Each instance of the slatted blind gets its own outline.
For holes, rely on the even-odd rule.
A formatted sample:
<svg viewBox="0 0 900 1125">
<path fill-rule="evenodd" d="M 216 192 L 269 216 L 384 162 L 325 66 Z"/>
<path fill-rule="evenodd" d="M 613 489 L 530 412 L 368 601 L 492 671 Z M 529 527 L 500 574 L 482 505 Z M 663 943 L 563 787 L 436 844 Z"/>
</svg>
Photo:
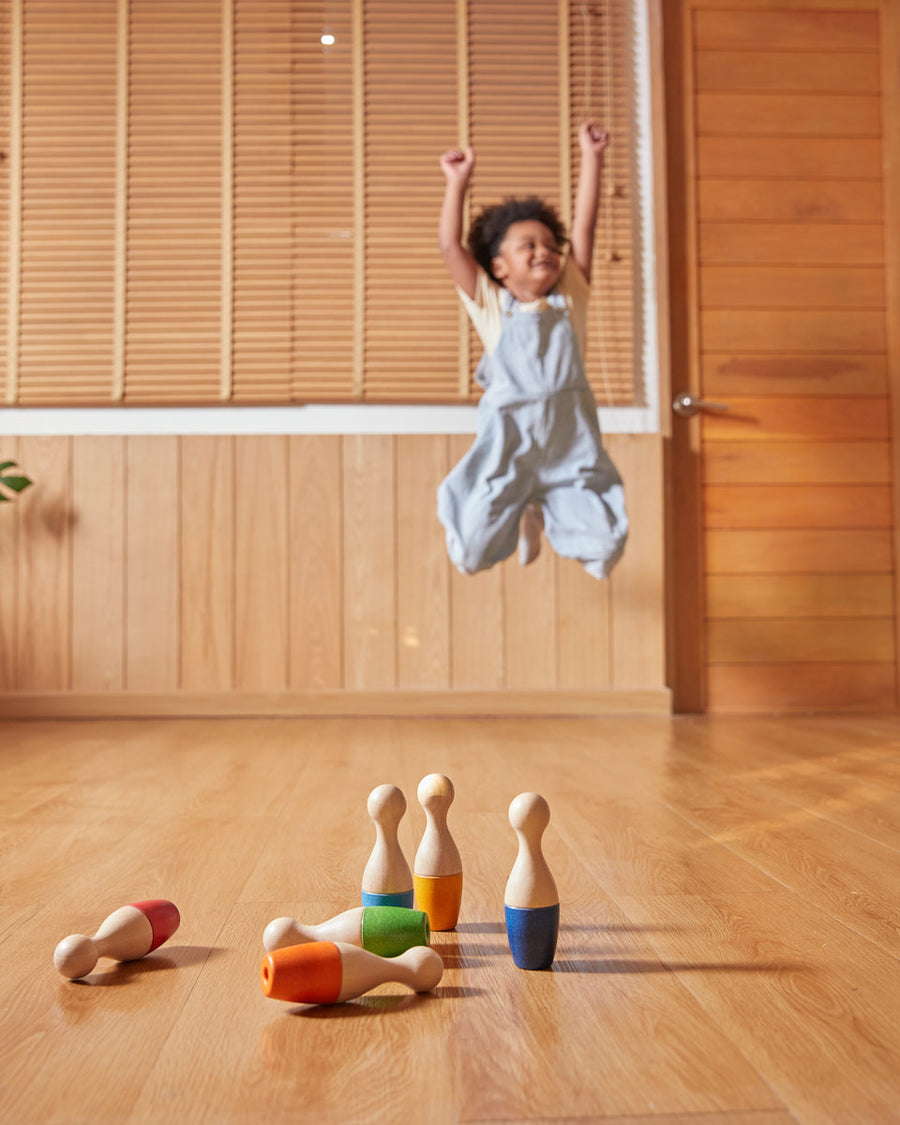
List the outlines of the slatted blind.
<svg viewBox="0 0 900 1125">
<path fill-rule="evenodd" d="M 23 404 L 67 404 L 108 401 L 113 358 L 116 128 L 116 0 L 80 5 L 60 0 L 34 0 L 23 7 L 22 30 L 24 53 L 22 96 L 21 212 L 15 219 L 21 225 L 21 271 L 18 279 L 19 293 L 17 400 Z"/>
<path fill-rule="evenodd" d="M 568 28 L 570 71 L 570 115 L 573 137 L 571 164 L 574 173 L 580 160 L 576 132 L 579 122 L 591 118 L 610 132 L 610 143 L 604 156 L 604 171 L 592 266 L 592 291 L 586 359 L 586 372 L 600 406 L 642 403 L 643 388 L 635 385 L 637 329 L 636 316 L 642 306 L 634 299 L 637 290 L 635 225 L 637 217 L 635 154 L 636 122 L 632 92 L 633 75 L 626 63 L 635 54 L 631 7 L 617 0 L 596 0 L 588 4 L 570 0 Z"/>
<path fill-rule="evenodd" d="M 0 6 L 0 155 L 0 229 L 7 237 L 0 237 L 0 309 L 5 313 L 0 320 L 0 401 L 5 401 L 12 390 L 7 381 L 8 355 L 8 321 L 10 313 L 8 280 L 9 274 L 9 245 L 11 232 L 7 228 L 7 218 L 10 213 L 10 190 L 9 177 L 11 141 L 10 118 L 11 77 L 10 68 L 11 11 L 8 6 Z"/>
<path fill-rule="evenodd" d="M 20 208 L 5 176 L 3 218 L 21 249 L 21 266 L 3 264 L 4 304 L 14 311 L 5 354 L 16 362 L 7 397 L 21 404 L 119 403 L 129 404 L 276 403 L 313 401 L 460 402 L 478 397 L 470 376 L 481 348 L 460 325 L 459 310 L 435 246 L 443 183 L 437 161 L 441 149 L 470 140 L 478 155 L 472 209 L 510 194 L 539 193 L 566 213 L 578 168 L 577 126 L 588 112 L 613 134 L 598 229 L 587 371 L 600 403 L 635 403 L 635 310 L 631 0 L 429 0 L 101 0 L 85 6 L 58 0 L 0 0 L 3 28 L 23 20 L 22 40 L 9 43 L 0 107 L 7 133 L 21 126 L 24 146 L 18 168 L 6 167 L 24 185 Z M 21 115 L 8 123 L 13 80 L 21 66 Z"/>
<path fill-rule="evenodd" d="M 232 220 L 234 230 L 233 267 L 232 399 L 239 402 L 288 400 L 292 395 L 293 333 L 293 291 L 292 194 L 296 170 L 293 156 L 292 87 L 304 88 L 293 72 L 296 58 L 291 0 L 234 0 L 234 151 Z M 298 58 L 296 66 L 306 69 Z"/>
<path fill-rule="evenodd" d="M 222 8 L 212 0 L 130 0 L 128 48 L 127 294 L 126 307 L 125 402 L 216 402 L 220 397 L 221 144 Z"/>
</svg>

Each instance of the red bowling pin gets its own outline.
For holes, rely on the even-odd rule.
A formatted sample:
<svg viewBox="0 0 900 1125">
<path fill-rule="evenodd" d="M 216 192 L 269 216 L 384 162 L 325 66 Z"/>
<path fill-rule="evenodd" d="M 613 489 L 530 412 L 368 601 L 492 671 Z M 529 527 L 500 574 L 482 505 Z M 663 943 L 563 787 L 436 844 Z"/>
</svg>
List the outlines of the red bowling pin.
<svg viewBox="0 0 900 1125">
<path fill-rule="evenodd" d="M 147 900 L 121 907 L 106 918 L 92 938 L 78 933 L 65 938 L 57 945 L 54 955 L 54 964 L 59 972 L 70 979 L 78 979 L 91 973 L 101 956 L 121 961 L 129 961 L 141 958 L 159 947 L 174 934 L 180 923 L 180 914 L 174 904 L 166 900 Z"/>
</svg>

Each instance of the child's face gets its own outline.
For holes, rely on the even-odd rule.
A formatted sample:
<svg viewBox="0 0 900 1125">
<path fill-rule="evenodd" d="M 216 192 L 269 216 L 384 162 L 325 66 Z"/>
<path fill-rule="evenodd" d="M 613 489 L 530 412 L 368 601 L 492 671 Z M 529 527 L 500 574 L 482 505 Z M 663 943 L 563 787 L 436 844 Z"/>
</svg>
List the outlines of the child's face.
<svg viewBox="0 0 900 1125">
<path fill-rule="evenodd" d="M 562 248 L 557 242 L 549 228 L 537 220 L 525 220 L 511 224 L 507 230 L 497 256 L 492 261 L 494 276 L 504 284 L 517 299 L 534 299 L 546 295 L 558 281 L 562 270 Z"/>
</svg>

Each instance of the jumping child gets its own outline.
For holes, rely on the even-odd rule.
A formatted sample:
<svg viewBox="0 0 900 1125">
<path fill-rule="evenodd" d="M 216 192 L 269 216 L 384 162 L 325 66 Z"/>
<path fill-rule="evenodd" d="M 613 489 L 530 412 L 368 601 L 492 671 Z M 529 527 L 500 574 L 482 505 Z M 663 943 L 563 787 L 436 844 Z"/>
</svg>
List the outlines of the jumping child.
<svg viewBox="0 0 900 1125">
<path fill-rule="evenodd" d="M 594 399 L 583 370 L 592 256 L 603 155 L 609 136 L 587 121 L 579 130 L 581 165 L 568 255 L 564 228 L 554 209 L 537 198 L 510 199 L 484 210 L 472 224 L 467 247 L 462 244 L 463 204 L 475 162 L 473 149 L 446 151 L 439 160 L 447 181 L 439 228 L 440 253 L 485 349 L 475 378 L 485 389 L 478 407 L 477 433 L 472 447 L 438 487 L 438 515 L 445 528 L 449 556 L 460 571 L 469 575 L 509 557 L 519 544 L 519 561 L 527 565 L 539 555 L 541 528 L 558 555 L 577 559 L 593 577 L 605 579 L 623 552 L 628 524 L 621 480 L 603 448 Z"/>
</svg>

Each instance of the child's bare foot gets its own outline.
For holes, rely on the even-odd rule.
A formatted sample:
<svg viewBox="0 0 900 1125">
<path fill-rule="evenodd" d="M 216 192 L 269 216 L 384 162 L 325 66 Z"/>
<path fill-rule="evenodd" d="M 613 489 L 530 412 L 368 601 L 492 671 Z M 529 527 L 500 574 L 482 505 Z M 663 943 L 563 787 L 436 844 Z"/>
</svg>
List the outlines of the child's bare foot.
<svg viewBox="0 0 900 1125">
<path fill-rule="evenodd" d="M 541 534 L 544 524 L 542 511 L 539 505 L 535 503 L 529 503 L 524 510 L 520 522 L 518 546 L 518 557 L 521 565 L 526 566 L 533 562 L 539 555 L 541 546 Z"/>
</svg>

